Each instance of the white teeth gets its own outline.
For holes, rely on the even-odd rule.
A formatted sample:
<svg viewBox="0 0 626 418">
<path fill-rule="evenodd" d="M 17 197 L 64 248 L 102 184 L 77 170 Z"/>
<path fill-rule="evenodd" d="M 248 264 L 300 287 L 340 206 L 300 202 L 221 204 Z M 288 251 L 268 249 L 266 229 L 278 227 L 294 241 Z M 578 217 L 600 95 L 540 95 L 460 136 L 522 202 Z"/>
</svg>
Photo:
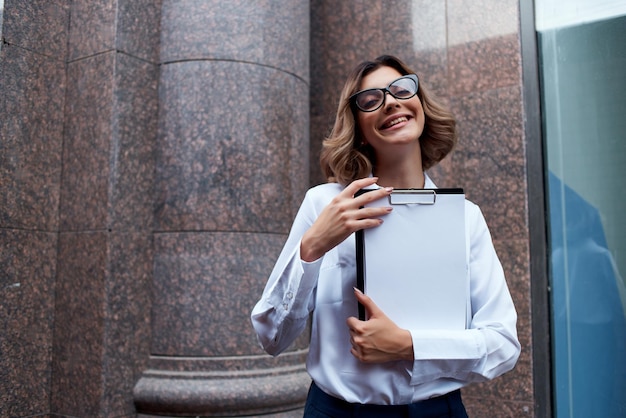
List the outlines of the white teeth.
<svg viewBox="0 0 626 418">
<path fill-rule="evenodd" d="M 407 117 L 403 116 L 388 122 L 385 126 L 386 128 L 391 127 L 399 123 L 403 122 L 408 121 Z"/>
</svg>

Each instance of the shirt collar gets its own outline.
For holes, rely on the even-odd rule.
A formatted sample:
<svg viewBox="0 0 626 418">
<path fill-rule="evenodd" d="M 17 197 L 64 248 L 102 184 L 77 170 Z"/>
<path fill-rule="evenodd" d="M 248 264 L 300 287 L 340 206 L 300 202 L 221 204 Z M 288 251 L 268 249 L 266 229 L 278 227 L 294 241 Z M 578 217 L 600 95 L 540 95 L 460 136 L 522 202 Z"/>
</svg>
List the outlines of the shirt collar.
<svg viewBox="0 0 626 418">
<path fill-rule="evenodd" d="M 425 183 L 424 188 L 429 189 L 433 188 L 437 188 L 437 187 L 427 173 L 424 173 L 425 179 Z"/>
</svg>

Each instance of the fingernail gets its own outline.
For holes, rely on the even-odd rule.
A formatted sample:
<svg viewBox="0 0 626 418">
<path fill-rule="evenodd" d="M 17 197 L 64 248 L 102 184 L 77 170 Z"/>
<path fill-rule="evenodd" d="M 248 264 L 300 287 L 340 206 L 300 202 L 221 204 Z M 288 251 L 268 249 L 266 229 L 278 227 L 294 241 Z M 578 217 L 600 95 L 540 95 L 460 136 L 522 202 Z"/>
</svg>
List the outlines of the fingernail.
<svg viewBox="0 0 626 418">
<path fill-rule="evenodd" d="M 356 293 L 363 294 L 361 290 L 356 287 L 353 287 L 353 288 L 355 292 Z"/>
</svg>

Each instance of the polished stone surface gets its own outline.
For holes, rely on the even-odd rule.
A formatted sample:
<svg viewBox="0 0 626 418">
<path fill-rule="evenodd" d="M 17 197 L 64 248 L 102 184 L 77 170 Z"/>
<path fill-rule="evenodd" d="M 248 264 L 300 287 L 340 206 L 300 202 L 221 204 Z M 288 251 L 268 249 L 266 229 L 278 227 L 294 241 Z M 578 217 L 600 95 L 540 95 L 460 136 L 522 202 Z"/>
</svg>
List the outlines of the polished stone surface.
<svg viewBox="0 0 626 418">
<path fill-rule="evenodd" d="M 278 234 L 215 232 L 158 234 L 155 239 L 155 246 L 152 354 L 170 356 L 211 356 L 218 357 L 262 354 L 250 323 L 250 310 L 260 295 L 286 237 Z M 308 341 L 302 337 L 292 348 L 305 348 Z"/>
<path fill-rule="evenodd" d="M 515 85 L 520 85 L 521 63 L 518 34 L 509 34 L 496 38 L 492 38 L 482 41 L 476 41 L 449 48 L 448 57 L 450 76 L 450 90 L 452 95 L 460 95 Z"/>
<path fill-rule="evenodd" d="M 65 86 L 65 71 L 62 63 L 11 45 L 4 45 L 0 53 L 0 88 L 2 92 L 0 103 L 0 111 L 2 118 L 0 169 L 0 226 L 4 228 L 20 228 L 53 231 L 58 227 L 58 213 L 62 147 L 64 90 Z"/>
<path fill-rule="evenodd" d="M 158 66 L 124 54 L 117 54 L 115 66 L 115 88 L 111 105 L 117 113 L 110 142 L 110 164 L 112 168 L 109 180 L 109 215 L 108 228 L 117 231 L 144 231 L 153 229 L 155 151 L 158 121 Z"/>
<path fill-rule="evenodd" d="M 105 292 L 107 257 L 107 232 L 83 232 L 81 233 L 59 233 L 57 277 L 55 288 L 55 327 L 52 362 L 51 409 L 57 413 L 72 416 L 98 416 L 100 411 L 100 402 L 103 395 L 104 373 L 105 328 L 106 312 L 104 308 L 107 301 Z"/>
<path fill-rule="evenodd" d="M 301 407 L 310 381 L 303 367 L 306 332 L 282 358 L 271 360 L 260 348 L 250 323 L 250 311 L 262 291 L 308 183 L 309 142 L 308 83 L 308 3 L 302 1 L 255 3 L 234 2 L 164 1 L 162 19 L 159 130 L 157 138 L 154 207 L 155 217 L 151 361 L 134 388 L 135 405 L 141 414 L 187 414 L 202 415 L 247 414 L 281 411 Z M 206 27 L 214 28 L 209 37 Z"/>
<path fill-rule="evenodd" d="M 308 113 L 303 98 L 309 97 L 307 85 L 292 75 L 262 66 L 219 61 L 200 61 L 169 64 L 162 69 L 160 90 L 161 106 L 156 179 L 156 229 L 160 231 L 206 231 L 277 232 L 286 233 L 306 189 L 308 169 Z"/>
<path fill-rule="evenodd" d="M 102 231 L 98 232 L 69 232 L 59 234 L 59 258 L 56 288 L 56 309 L 54 343 L 52 354 L 52 388 L 51 403 L 53 411 L 70 416 L 97 416 L 103 411 L 108 415 L 132 414 L 134 410 L 132 390 L 148 360 L 150 333 L 149 325 L 151 296 L 152 236 L 144 233 L 113 233 Z"/>
<path fill-rule="evenodd" d="M 134 389 L 137 409 L 143 414 L 166 416 L 172 415 L 219 416 L 248 416 L 258 414 L 286 411 L 301 407 L 304 403 L 311 381 L 302 364 L 295 368 L 268 369 L 264 371 L 248 370 L 239 374 L 221 375 L 206 373 L 173 373 L 169 374 L 161 372 L 157 375 L 152 375 L 152 370 L 146 372 Z"/>
<path fill-rule="evenodd" d="M 519 0 L 478 0 L 470 2 L 462 0 L 448 0 L 447 5 L 447 19 L 448 47 L 464 44 L 470 44 L 478 41 L 483 42 L 509 34 L 519 34 Z M 487 78 L 492 78 L 494 74 L 488 74 Z"/>
<path fill-rule="evenodd" d="M 93 230 L 106 228 L 108 223 L 110 159 L 111 138 L 114 130 L 111 125 L 112 113 L 113 82 L 115 67 L 115 53 L 100 54 L 88 60 L 77 61 L 68 65 L 68 77 L 67 102 L 63 156 L 63 172 L 60 211 L 60 230 Z"/>
<path fill-rule="evenodd" d="M 298 408 L 290 411 L 276 413 L 256 415 L 251 415 L 245 417 L 247 418 L 302 418 L 304 412 L 303 408 Z M 169 416 L 160 414 L 158 415 L 153 415 L 145 414 L 139 413 L 141 414 L 137 414 L 137 418 L 176 418 Z"/>
<path fill-rule="evenodd" d="M 52 376 L 51 366 L 54 328 L 54 297 L 56 272 L 59 192 L 61 175 L 61 153 L 63 126 L 64 91 L 66 83 L 63 59 L 67 42 L 64 28 L 68 23 L 67 1 L 39 1 L 27 2 L 5 1 L 4 19 L 2 27 L 3 42 L 0 52 L 0 182 L 0 296 L 0 416 L 40 416 L 49 412 Z"/>
<path fill-rule="evenodd" d="M 11 0 L 5 0 L 1 35 L 7 43 L 55 60 L 60 65 L 66 57 L 68 41 L 67 29 L 70 18 L 69 12 L 71 0 L 33 0 L 29 1 Z M 41 98 L 49 97 L 42 93 Z"/>
<path fill-rule="evenodd" d="M 116 49 L 132 56 L 154 63 L 159 62 L 159 51 L 161 32 L 161 20 L 162 4 L 163 0 L 117 0 L 118 11 L 117 12 L 117 18 Z"/>
<path fill-rule="evenodd" d="M 94 2 L 72 2 L 69 38 L 69 50 L 68 57 L 70 61 L 105 52 L 118 51 L 152 62 L 158 62 L 158 57 L 160 34 L 161 0 L 102 0 Z"/>
<path fill-rule="evenodd" d="M 526 190 L 526 179 L 520 90 L 518 85 L 453 97 L 451 107 L 457 118 L 460 138 L 457 150 L 451 158 L 452 163 L 457 169 L 457 177 L 460 187 L 464 187 L 468 198 L 480 206 L 496 239 L 515 239 L 527 236 Z"/>
<path fill-rule="evenodd" d="M 69 39 L 68 60 L 73 61 L 81 58 L 115 50 L 116 38 L 115 25 L 117 0 L 100 0 L 89 2 L 72 2 L 70 11 L 71 15 L 69 31 Z"/>
<path fill-rule="evenodd" d="M 2 228 L 0 234 L 0 323 L 0 416 L 35 416 L 48 411 L 50 398 L 52 343 L 54 313 L 55 270 L 57 237 L 55 233 Z"/>
<path fill-rule="evenodd" d="M 161 35 L 161 62 L 168 63 L 184 60 L 219 60 L 258 64 L 282 70 L 308 82 L 309 66 L 309 2 L 301 0 L 259 1 L 234 0 L 226 2 L 219 0 L 163 0 Z"/>
<path fill-rule="evenodd" d="M 132 232 L 110 233 L 108 237 L 109 269 L 105 288 L 107 303 L 105 329 L 105 348 L 104 355 L 107 360 L 104 365 L 103 408 L 111 416 L 133 416 L 135 412 L 133 390 L 143 371 L 147 368 L 149 359 L 151 335 L 150 323 L 151 319 L 153 250 L 153 235 L 146 231 L 130 231 Z"/>
<path fill-rule="evenodd" d="M 469 417 L 517 418 L 534 417 L 534 406 L 532 402 L 516 402 L 505 400 L 508 398 L 493 398 L 489 397 L 489 393 L 481 392 L 477 398 L 473 398 L 469 396 L 463 396 L 463 400 Z"/>
<path fill-rule="evenodd" d="M 157 94 L 156 90 L 157 72 L 155 66 L 122 54 L 109 53 L 68 64 L 68 96 L 69 107 L 66 116 L 65 139 L 60 221 L 62 230 L 125 229 L 143 229 L 152 227 L 152 199 L 154 164 L 154 144 L 156 133 Z"/>
<path fill-rule="evenodd" d="M 58 320 L 56 327 L 61 339 L 56 340 L 53 362 L 56 379 L 52 387 L 53 410 L 77 416 L 87 416 L 100 410 L 108 411 L 112 414 L 132 414 L 134 410 L 132 390 L 146 363 L 149 350 L 149 331 L 152 254 L 154 147 L 157 130 L 157 71 L 154 65 L 124 54 L 107 53 L 69 64 L 69 80 L 68 99 L 72 105 L 72 111 L 68 112 L 62 188 L 61 230 L 76 232 L 61 233 L 58 287 L 69 286 L 75 299 L 67 299 L 65 290 L 57 295 Z M 70 320 L 77 309 L 88 309 L 78 322 Z M 76 382 L 82 382 L 79 395 L 70 397 Z M 81 345 L 74 333 L 93 341 Z M 81 262 L 92 263 L 85 267 Z"/>
</svg>

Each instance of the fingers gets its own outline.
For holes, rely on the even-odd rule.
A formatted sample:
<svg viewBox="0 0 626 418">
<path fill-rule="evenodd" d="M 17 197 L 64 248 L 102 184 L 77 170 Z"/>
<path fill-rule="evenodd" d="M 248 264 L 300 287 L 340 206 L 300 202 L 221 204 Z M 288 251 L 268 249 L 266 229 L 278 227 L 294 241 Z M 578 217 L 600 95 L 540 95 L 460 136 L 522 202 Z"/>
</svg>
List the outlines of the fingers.
<svg viewBox="0 0 626 418">
<path fill-rule="evenodd" d="M 350 337 L 351 354 L 361 361 L 363 361 L 364 354 L 362 344 L 364 343 L 364 339 L 362 336 L 362 330 L 358 329 L 362 326 L 361 325 L 359 320 L 351 316 L 347 321 Z"/>
<path fill-rule="evenodd" d="M 378 179 L 377 177 L 368 177 L 364 178 L 355 180 L 347 186 L 344 190 L 344 192 L 349 194 L 350 196 L 354 196 L 359 190 L 372 185 L 375 184 Z"/>
<path fill-rule="evenodd" d="M 378 178 L 373 177 L 356 180 L 354 181 L 344 189 L 342 198 L 349 200 L 350 204 L 356 211 L 356 220 L 365 220 L 365 223 L 362 222 L 353 230 L 370 228 L 380 224 L 381 220 L 376 218 L 386 215 L 393 210 L 390 206 L 374 206 L 364 207 L 368 204 L 381 199 L 390 195 L 393 190 L 391 187 L 373 189 L 356 197 L 354 195 L 360 190 L 375 183 Z"/>
<path fill-rule="evenodd" d="M 371 298 L 363 293 L 362 291 L 355 287 L 354 290 L 355 295 L 358 301 L 364 306 L 367 313 L 367 318 L 372 318 L 381 316 L 381 311 Z"/>
<path fill-rule="evenodd" d="M 351 183 L 344 189 L 343 194 L 353 198 L 358 191 L 367 187 L 375 184 L 378 179 L 377 177 L 369 177 L 356 180 Z M 389 187 L 383 187 L 385 188 L 372 189 L 367 193 L 365 193 L 356 198 L 362 207 L 363 204 L 372 202 L 388 195 L 392 192 L 393 188 Z"/>
<path fill-rule="evenodd" d="M 380 225 L 382 221 L 378 218 L 387 214 L 393 209 L 389 206 L 377 206 L 363 207 L 367 204 L 387 196 L 392 192 L 393 188 L 384 188 L 374 189 L 357 197 L 353 196 L 361 189 L 376 183 L 377 178 L 371 177 L 356 180 L 349 184 L 332 202 L 334 206 L 337 218 L 347 227 L 347 232 L 350 233 L 360 229 L 366 229 Z"/>
<path fill-rule="evenodd" d="M 301 243 L 301 258 L 305 261 L 314 261 L 343 241 L 351 234 L 358 230 L 372 228 L 378 226 L 382 223 L 381 217 L 392 211 L 391 207 L 362 207 L 368 203 L 380 199 L 390 194 L 393 189 L 389 188 L 375 189 L 356 198 L 354 196 L 357 191 L 376 183 L 377 177 L 371 177 L 353 181 L 327 205 L 310 228 L 303 235 Z"/>
<path fill-rule="evenodd" d="M 364 356 L 359 346 L 352 342 L 351 343 L 351 349 L 350 351 L 353 356 L 361 361 L 364 361 Z"/>
<path fill-rule="evenodd" d="M 362 291 L 355 287 L 354 288 L 354 293 L 357 299 L 365 308 L 367 314 L 367 318 L 371 319 L 384 316 L 384 313 L 380 309 L 369 296 L 365 295 Z M 351 335 L 356 335 L 362 332 L 362 324 L 368 321 L 362 321 L 354 317 L 349 317 L 346 322 L 349 329 Z"/>
</svg>

